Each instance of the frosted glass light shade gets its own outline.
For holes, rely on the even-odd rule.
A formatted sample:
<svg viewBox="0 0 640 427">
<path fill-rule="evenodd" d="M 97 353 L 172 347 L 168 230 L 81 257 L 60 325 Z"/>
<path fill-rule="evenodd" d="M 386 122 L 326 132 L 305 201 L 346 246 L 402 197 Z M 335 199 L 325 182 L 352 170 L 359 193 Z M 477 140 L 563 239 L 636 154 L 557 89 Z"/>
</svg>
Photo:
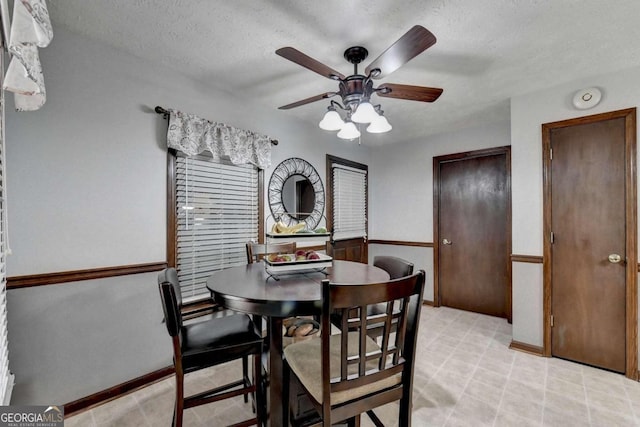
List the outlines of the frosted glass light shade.
<svg viewBox="0 0 640 427">
<path fill-rule="evenodd" d="M 354 123 L 350 121 L 349 121 L 344 124 L 344 125 L 340 131 L 338 132 L 337 136 L 342 139 L 354 139 L 360 136 L 360 133 Z"/>
<path fill-rule="evenodd" d="M 355 112 L 351 118 L 353 122 L 360 123 L 371 123 L 378 115 L 373 107 L 368 101 L 364 101 L 359 104 Z"/>
<path fill-rule="evenodd" d="M 325 114 L 323 118 L 319 123 L 319 127 L 324 130 L 335 131 L 339 130 L 343 127 L 344 123 L 338 112 L 334 110 L 330 110 Z"/>
<path fill-rule="evenodd" d="M 367 132 L 372 133 L 384 133 L 390 131 L 392 127 L 387 120 L 385 116 L 380 115 L 366 128 Z"/>
</svg>

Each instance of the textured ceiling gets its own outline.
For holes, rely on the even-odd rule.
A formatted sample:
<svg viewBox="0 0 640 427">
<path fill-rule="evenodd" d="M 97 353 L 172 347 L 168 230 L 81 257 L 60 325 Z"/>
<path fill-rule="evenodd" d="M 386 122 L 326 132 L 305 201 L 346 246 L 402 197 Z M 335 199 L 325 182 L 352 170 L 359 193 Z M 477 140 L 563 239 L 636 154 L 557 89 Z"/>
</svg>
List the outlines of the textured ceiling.
<svg viewBox="0 0 640 427">
<path fill-rule="evenodd" d="M 363 134 L 363 143 L 373 145 L 419 139 L 424 136 L 492 121 L 509 120 L 509 97 L 574 80 L 640 65 L 640 0 L 620 0 L 608 2 L 600 0 L 423 0 L 386 1 L 354 0 L 49 0 L 48 4 L 54 27 L 61 26 L 181 72 L 275 111 L 279 106 L 322 93 L 337 90 L 337 84 L 274 54 L 279 47 L 291 46 L 348 76 L 354 69 L 342 56 L 348 46 L 361 45 L 370 51 L 364 67 L 413 26 L 419 24 L 430 30 L 438 39 L 437 43 L 392 74 L 376 83 L 388 82 L 444 88 L 444 93 L 434 104 L 376 97 L 395 129 L 384 135 Z M 286 111 L 277 112 L 317 124 L 329 104 L 324 100 Z"/>
</svg>

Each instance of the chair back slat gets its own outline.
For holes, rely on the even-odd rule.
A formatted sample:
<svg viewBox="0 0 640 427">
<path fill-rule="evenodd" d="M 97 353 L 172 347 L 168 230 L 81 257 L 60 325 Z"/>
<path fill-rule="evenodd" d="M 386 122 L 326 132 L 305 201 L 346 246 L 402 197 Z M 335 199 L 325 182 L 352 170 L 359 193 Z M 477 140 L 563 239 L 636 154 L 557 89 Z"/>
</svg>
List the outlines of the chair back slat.
<svg viewBox="0 0 640 427">
<path fill-rule="evenodd" d="M 333 310 L 339 310 L 346 308 L 356 309 L 372 305 L 394 301 L 401 300 L 405 297 L 406 293 L 411 291 L 414 288 L 410 281 L 406 281 L 407 277 L 404 277 L 386 282 L 371 284 L 350 284 L 346 285 L 332 284 L 332 294 Z M 395 286 L 388 286 L 391 284 Z"/>
<path fill-rule="evenodd" d="M 387 304 L 386 315 L 384 322 L 384 326 L 382 332 L 382 338 L 381 347 L 382 353 L 381 358 L 379 362 L 379 370 L 384 368 L 383 364 L 389 355 L 389 353 L 394 353 L 395 347 L 390 345 L 390 338 L 392 327 L 397 321 L 399 313 L 394 313 L 394 308 L 395 304 Z"/>
<path fill-rule="evenodd" d="M 369 361 L 368 354 L 366 350 L 366 344 L 367 334 L 359 334 L 359 345 L 358 372 L 359 376 L 364 376 L 366 371 L 366 366 L 368 359 Z M 359 327 L 359 331 L 366 330 L 367 322 L 367 314 L 366 310 L 361 309 L 359 310 L 360 318 Z M 348 361 L 349 357 L 348 352 L 346 357 L 343 359 Z"/>
<path fill-rule="evenodd" d="M 165 319 L 167 329 L 170 336 L 174 337 L 179 335 L 182 325 L 182 317 L 181 313 L 182 297 L 177 272 L 174 268 L 167 268 L 158 274 L 158 283 Z"/>
<path fill-rule="evenodd" d="M 341 358 L 340 361 L 341 365 L 340 366 L 340 376 L 338 380 L 343 381 L 347 379 L 348 375 L 349 362 L 345 358 Z M 341 343 L 340 354 L 348 354 L 348 338 L 349 340 L 348 334 L 342 334 L 341 339 Z"/>
<path fill-rule="evenodd" d="M 264 244 L 251 242 L 247 242 L 246 246 L 247 262 L 249 264 L 259 261 L 267 255 L 270 254 L 291 254 L 296 252 L 296 242 L 280 243 L 270 243 Z"/>
<path fill-rule="evenodd" d="M 363 285 L 357 284 L 342 285 L 332 284 L 327 280 L 323 281 L 323 328 L 328 328 L 330 314 L 338 312 L 341 316 L 342 322 L 340 345 L 339 372 L 335 378 L 331 378 L 330 366 L 324 361 L 329 361 L 331 352 L 329 334 L 322 333 L 322 361 L 323 399 L 330 399 L 331 393 L 365 385 L 400 374 L 404 377 L 406 368 L 413 365 L 415 354 L 415 344 L 425 277 L 425 272 L 421 270 L 415 274 L 380 283 Z M 367 335 L 368 326 L 380 324 L 383 330 L 381 343 L 376 345 Z M 386 303 L 386 312 L 367 316 L 367 306 Z"/>
</svg>

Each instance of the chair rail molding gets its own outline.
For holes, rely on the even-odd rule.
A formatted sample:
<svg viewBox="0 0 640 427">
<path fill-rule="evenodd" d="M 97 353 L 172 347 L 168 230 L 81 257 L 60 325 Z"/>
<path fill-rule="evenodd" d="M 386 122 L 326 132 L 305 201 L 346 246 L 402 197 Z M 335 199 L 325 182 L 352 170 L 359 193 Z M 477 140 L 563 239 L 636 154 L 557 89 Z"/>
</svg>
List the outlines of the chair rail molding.
<svg viewBox="0 0 640 427">
<path fill-rule="evenodd" d="M 515 254 L 511 254 L 511 260 L 512 262 L 533 263 L 538 263 L 542 264 L 543 262 L 543 256 L 525 255 Z"/>
<path fill-rule="evenodd" d="M 80 281 L 97 279 L 159 271 L 167 267 L 167 262 L 163 262 L 107 267 L 60 272 L 8 277 L 7 282 L 7 290 L 38 286 L 49 285 Z"/>
<path fill-rule="evenodd" d="M 371 239 L 369 239 L 367 244 L 375 244 L 390 245 L 403 246 L 426 247 L 432 247 L 434 246 L 433 242 L 406 241 L 398 240 Z"/>
</svg>

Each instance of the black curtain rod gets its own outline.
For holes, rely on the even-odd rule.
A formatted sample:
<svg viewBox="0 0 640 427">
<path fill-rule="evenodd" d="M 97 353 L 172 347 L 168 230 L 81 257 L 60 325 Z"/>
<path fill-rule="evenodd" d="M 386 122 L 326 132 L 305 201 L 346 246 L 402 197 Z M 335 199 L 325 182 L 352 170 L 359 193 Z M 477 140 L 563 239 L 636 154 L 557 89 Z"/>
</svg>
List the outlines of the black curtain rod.
<svg viewBox="0 0 640 427">
<path fill-rule="evenodd" d="M 154 109 L 157 114 L 161 114 L 166 117 L 167 119 L 169 115 L 169 111 L 160 106 L 156 106 L 155 109 Z M 273 140 L 270 141 L 272 145 L 278 145 L 278 140 L 271 139 Z"/>
</svg>

